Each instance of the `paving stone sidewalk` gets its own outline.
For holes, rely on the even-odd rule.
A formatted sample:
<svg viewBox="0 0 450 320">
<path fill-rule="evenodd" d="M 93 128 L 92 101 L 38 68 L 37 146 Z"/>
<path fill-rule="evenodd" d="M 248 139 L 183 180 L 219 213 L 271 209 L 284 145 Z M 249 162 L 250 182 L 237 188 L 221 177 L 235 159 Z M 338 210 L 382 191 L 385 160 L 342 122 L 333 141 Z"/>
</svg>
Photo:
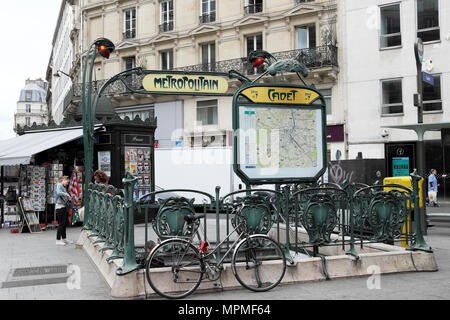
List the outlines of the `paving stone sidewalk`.
<svg viewBox="0 0 450 320">
<path fill-rule="evenodd" d="M 85 252 L 81 249 L 75 248 L 75 244 L 64 246 L 55 246 L 56 230 L 47 230 L 40 234 L 31 234 L 27 233 L 11 234 L 9 229 L 0 229 L 0 300 L 100 300 L 111 299 L 110 289 Z M 77 280 L 78 270 L 80 275 L 79 290 L 77 282 L 68 282 L 40 285 L 12 287 L 10 280 L 2 289 L 2 283 L 12 279 L 11 269 L 25 268 L 60 265 L 72 264 L 71 270 L 75 271 L 71 279 Z M 81 231 L 81 227 L 67 228 L 67 238 L 76 242 Z M 41 276 L 42 279 L 47 278 L 49 284 L 57 275 L 51 275 Z M 31 278 L 26 276 L 18 279 Z"/>
</svg>

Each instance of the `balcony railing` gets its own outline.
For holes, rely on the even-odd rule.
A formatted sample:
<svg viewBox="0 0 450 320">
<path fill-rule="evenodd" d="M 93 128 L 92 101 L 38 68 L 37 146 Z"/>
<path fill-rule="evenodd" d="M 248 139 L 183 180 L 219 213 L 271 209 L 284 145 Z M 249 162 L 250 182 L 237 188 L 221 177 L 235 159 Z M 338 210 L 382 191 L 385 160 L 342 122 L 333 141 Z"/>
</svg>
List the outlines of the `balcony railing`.
<svg viewBox="0 0 450 320">
<path fill-rule="evenodd" d="M 256 4 L 245 6 L 244 9 L 245 15 L 253 14 L 258 13 L 263 11 L 263 6 L 261 2 L 260 4 Z"/>
<path fill-rule="evenodd" d="M 165 32 L 174 30 L 173 29 L 173 22 L 166 22 L 164 23 L 159 25 L 159 28 L 160 32 Z"/>
<path fill-rule="evenodd" d="M 306 65 L 309 70 L 313 70 L 321 68 L 325 68 L 338 67 L 337 47 L 330 45 L 308 49 L 294 50 L 272 53 L 278 60 L 287 59 L 296 59 Z M 235 70 L 245 75 L 250 76 L 261 73 L 265 70 L 265 66 L 261 66 L 255 70 L 246 58 L 237 58 L 228 60 L 218 61 L 214 63 L 208 63 L 174 68 L 173 71 L 196 72 L 212 72 L 227 73 L 231 70 Z M 126 94 L 128 90 L 122 82 L 118 81 L 107 87 L 104 93 L 106 95 L 121 95 Z M 138 90 L 142 90 L 142 82 L 145 75 L 133 75 L 127 77 L 127 84 L 132 88 Z M 81 95 L 81 84 L 73 84 L 73 92 L 74 99 L 80 99 Z M 101 87 L 105 80 L 93 82 L 93 88 L 95 92 Z"/>
<path fill-rule="evenodd" d="M 199 17 L 200 22 L 201 24 L 205 23 L 209 23 L 217 21 L 216 20 L 216 13 L 214 12 L 209 13 L 211 14 L 204 14 Z"/>
<path fill-rule="evenodd" d="M 129 39 L 133 39 L 136 38 L 136 30 L 127 30 L 127 31 L 123 33 L 123 39 L 125 40 Z"/>
<path fill-rule="evenodd" d="M 309 69 L 314 69 L 326 67 L 338 67 L 337 47 L 330 45 L 307 49 L 286 51 L 273 53 L 273 54 L 278 60 L 287 59 L 296 59 L 304 64 Z M 255 74 L 255 70 L 246 58 L 239 58 L 235 59 L 219 61 L 212 64 L 202 64 L 175 68 L 174 70 L 179 71 L 194 72 L 209 71 L 222 72 L 226 73 L 232 69 L 240 72 L 245 75 L 251 75 Z M 260 73 L 264 70 L 258 68 L 257 72 Z"/>
</svg>

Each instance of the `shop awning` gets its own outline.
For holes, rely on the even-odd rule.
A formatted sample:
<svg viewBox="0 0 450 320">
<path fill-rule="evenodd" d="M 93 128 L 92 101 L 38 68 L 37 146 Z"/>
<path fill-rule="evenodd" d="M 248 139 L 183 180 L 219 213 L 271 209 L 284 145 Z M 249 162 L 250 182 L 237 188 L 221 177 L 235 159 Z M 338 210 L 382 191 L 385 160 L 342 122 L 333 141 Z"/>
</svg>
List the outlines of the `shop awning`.
<svg viewBox="0 0 450 320">
<path fill-rule="evenodd" d="M 24 165 L 29 164 L 32 156 L 46 150 L 77 139 L 83 136 L 83 128 L 74 128 L 72 129 L 66 129 L 52 130 L 29 133 L 6 140 L 0 142 L 0 166 L 5 166 Z"/>
</svg>

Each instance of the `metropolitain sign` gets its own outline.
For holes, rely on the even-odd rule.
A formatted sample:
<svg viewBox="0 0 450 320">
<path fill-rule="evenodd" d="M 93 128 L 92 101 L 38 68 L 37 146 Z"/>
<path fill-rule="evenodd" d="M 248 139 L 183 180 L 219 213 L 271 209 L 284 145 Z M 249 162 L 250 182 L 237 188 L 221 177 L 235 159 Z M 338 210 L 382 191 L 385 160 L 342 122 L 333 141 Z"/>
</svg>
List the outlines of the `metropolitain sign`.
<svg viewBox="0 0 450 320">
<path fill-rule="evenodd" d="M 192 94 L 203 95 L 201 94 L 218 95 L 225 94 L 228 90 L 228 81 L 223 77 L 214 75 L 198 74 L 185 74 L 167 73 L 161 74 L 150 74 L 145 77 L 143 81 L 143 86 L 146 91 L 153 92 L 171 94 Z"/>
</svg>

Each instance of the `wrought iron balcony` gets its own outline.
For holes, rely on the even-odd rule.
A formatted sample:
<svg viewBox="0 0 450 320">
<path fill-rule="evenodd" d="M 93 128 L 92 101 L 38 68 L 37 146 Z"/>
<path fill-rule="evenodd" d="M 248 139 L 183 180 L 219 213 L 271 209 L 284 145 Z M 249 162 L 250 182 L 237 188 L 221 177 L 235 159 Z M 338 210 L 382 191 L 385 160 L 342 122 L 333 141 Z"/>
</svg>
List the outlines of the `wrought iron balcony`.
<svg viewBox="0 0 450 320">
<path fill-rule="evenodd" d="M 129 39 L 133 39 L 136 38 L 136 30 L 127 30 L 127 31 L 123 33 L 123 39 L 125 40 Z"/>
<path fill-rule="evenodd" d="M 159 25 L 159 28 L 160 32 L 165 32 L 172 31 L 173 29 L 173 23 L 172 21 L 170 22 L 166 22 L 162 24 Z"/>
<path fill-rule="evenodd" d="M 338 67 L 337 46 L 328 45 L 309 49 L 294 50 L 272 53 L 278 60 L 287 59 L 296 59 L 305 64 L 308 69 L 312 71 L 322 68 L 327 68 Z M 228 60 L 218 61 L 214 63 L 201 64 L 174 68 L 173 71 L 196 72 L 206 72 L 204 71 L 227 73 L 231 70 L 235 70 L 245 75 L 250 76 L 264 72 L 264 66 L 259 67 L 255 70 L 246 58 L 237 58 Z M 106 88 L 104 94 L 108 96 L 118 96 L 127 94 L 128 90 L 122 82 L 117 81 Z M 134 75 L 127 77 L 127 84 L 132 88 L 137 90 L 142 88 L 142 82 L 145 75 L 138 76 Z M 79 100 L 81 96 L 81 84 L 73 84 L 73 100 Z M 94 93 L 101 87 L 105 80 L 93 82 Z"/>
<path fill-rule="evenodd" d="M 305 64 L 308 69 L 314 69 L 326 67 L 338 67 L 337 47 L 330 45 L 308 49 L 294 50 L 272 53 L 278 59 L 296 59 L 304 64 Z M 209 71 L 222 72 L 226 73 L 230 70 L 235 70 L 245 75 L 253 75 L 256 73 L 260 73 L 264 70 L 261 67 L 256 70 L 252 66 L 247 60 L 247 58 L 239 58 L 235 59 L 225 60 L 210 64 L 204 64 L 194 65 L 176 68 L 173 70 L 180 71 L 187 71 L 185 72 L 195 71 L 199 72 L 204 71 Z"/>
<path fill-rule="evenodd" d="M 217 21 L 216 20 L 216 13 L 214 12 L 209 13 L 211 14 L 204 14 L 199 17 L 200 22 L 201 24 L 205 23 L 209 23 Z"/>
<path fill-rule="evenodd" d="M 263 11 L 263 7 L 262 3 L 258 3 L 260 4 L 256 4 L 245 6 L 244 9 L 245 15 L 253 14 L 258 13 Z"/>
</svg>

